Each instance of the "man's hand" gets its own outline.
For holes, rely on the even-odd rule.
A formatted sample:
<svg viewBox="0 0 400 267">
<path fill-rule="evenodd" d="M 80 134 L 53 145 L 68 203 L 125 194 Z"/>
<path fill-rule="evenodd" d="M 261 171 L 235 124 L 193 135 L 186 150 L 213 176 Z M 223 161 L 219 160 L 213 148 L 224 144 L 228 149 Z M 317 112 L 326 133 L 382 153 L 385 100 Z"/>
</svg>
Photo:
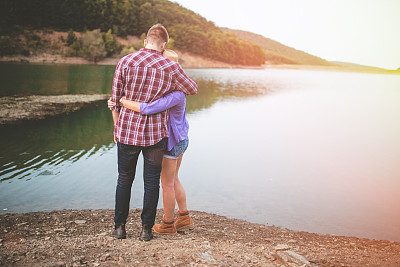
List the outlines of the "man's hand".
<svg viewBox="0 0 400 267">
<path fill-rule="evenodd" d="M 115 135 L 114 133 L 114 143 L 116 143 L 117 145 L 118 140 L 116 136 Z"/>
<path fill-rule="evenodd" d="M 110 99 L 107 101 L 108 107 L 110 110 L 114 110 L 113 109 L 116 105 L 116 103 L 111 101 L 111 96 Z"/>
<path fill-rule="evenodd" d="M 108 106 L 108 107 L 110 110 L 114 110 L 113 109 L 116 105 L 116 103 L 112 101 L 111 100 L 111 96 L 107 102 Z M 120 100 L 120 105 L 123 106 L 123 101 L 125 100 L 125 96 L 123 96 Z"/>
</svg>

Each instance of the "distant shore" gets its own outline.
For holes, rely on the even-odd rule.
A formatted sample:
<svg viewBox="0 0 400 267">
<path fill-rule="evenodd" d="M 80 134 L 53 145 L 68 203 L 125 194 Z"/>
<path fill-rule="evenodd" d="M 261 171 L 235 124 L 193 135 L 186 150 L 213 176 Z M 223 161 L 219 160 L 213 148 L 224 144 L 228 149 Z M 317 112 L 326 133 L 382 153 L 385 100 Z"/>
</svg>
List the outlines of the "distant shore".
<svg viewBox="0 0 400 267">
<path fill-rule="evenodd" d="M 127 224 L 127 239 L 121 240 L 114 239 L 110 235 L 113 224 L 113 210 L 67 210 L 0 215 L 0 266 L 172 266 L 400 266 L 400 243 L 396 242 L 329 235 L 322 235 L 285 229 L 277 227 L 251 223 L 245 221 L 203 212 L 191 211 L 195 224 L 195 229 L 189 232 L 168 236 L 156 235 L 151 242 L 142 242 L 137 239 L 140 228 L 140 210 L 131 210 Z M 162 210 L 158 210 L 156 222 L 161 221 Z"/>
<path fill-rule="evenodd" d="M 400 75 L 400 70 L 390 70 L 372 67 L 356 67 L 334 66 L 305 65 L 287 64 L 266 64 L 259 66 L 234 65 L 206 58 L 189 53 L 177 51 L 179 58 L 179 62 L 185 69 L 208 68 L 243 69 L 283 69 L 306 70 L 331 71 L 366 73 L 385 74 L 389 74 Z M 48 54 L 44 53 L 44 54 L 26 57 L 21 55 L 0 57 L 0 62 L 30 63 L 41 64 L 96 64 L 81 57 L 66 57 L 55 54 Z M 97 62 L 98 65 L 116 65 L 121 57 L 114 57 L 112 58 L 106 58 Z"/>
<path fill-rule="evenodd" d="M 385 74 L 400 75 L 400 70 L 390 70 L 378 68 L 370 67 L 356 67 L 334 66 L 329 66 L 307 65 L 292 65 L 284 64 L 282 65 L 263 65 L 263 68 L 267 69 L 268 68 L 282 69 L 305 70 L 327 71 L 342 72 L 366 73 L 375 74 Z"/>
</svg>

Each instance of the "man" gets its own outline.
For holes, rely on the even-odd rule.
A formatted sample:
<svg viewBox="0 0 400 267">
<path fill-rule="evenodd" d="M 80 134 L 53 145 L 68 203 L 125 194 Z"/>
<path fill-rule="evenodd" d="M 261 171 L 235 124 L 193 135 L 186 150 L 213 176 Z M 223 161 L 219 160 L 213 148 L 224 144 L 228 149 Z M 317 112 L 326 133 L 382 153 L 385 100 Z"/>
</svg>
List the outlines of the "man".
<svg viewBox="0 0 400 267">
<path fill-rule="evenodd" d="M 129 211 L 129 206 L 132 183 L 135 177 L 136 166 L 139 153 L 143 152 L 144 164 L 143 178 L 144 182 L 144 189 L 143 208 L 141 216 L 142 228 L 139 239 L 146 242 L 153 238 L 152 230 L 154 223 L 159 195 L 160 175 L 163 156 L 167 141 L 168 134 L 167 121 L 167 111 L 151 115 L 142 115 L 129 109 L 117 106 L 112 112 L 115 127 L 114 132 L 114 139 L 118 147 L 118 180 L 116 190 L 115 215 L 114 219 L 115 227 L 112 236 L 121 239 L 126 237 L 125 225 Z M 150 28 L 144 41 L 144 48 L 139 51 L 122 58 L 117 65 L 113 81 L 111 101 L 118 103 L 123 96 L 129 100 L 148 103 L 154 101 L 171 92 L 177 90 L 189 95 L 197 94 L 197 84 L 188 77 L 178 63 L 166 58 L 162 54 L 169 39 L 168 31 L 159 23 Z"/>
</svg>

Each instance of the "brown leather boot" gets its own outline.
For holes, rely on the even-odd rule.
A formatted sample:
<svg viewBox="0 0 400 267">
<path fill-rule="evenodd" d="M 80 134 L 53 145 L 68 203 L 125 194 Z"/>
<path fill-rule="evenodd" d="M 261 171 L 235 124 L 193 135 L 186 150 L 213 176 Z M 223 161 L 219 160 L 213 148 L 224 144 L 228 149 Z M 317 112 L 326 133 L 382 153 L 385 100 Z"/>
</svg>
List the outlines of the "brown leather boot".
<svg viewBox="0 0 400 267">
<path fill-rule="evenodd" d="M 174 223 L 174 221 L 168 222 L 162 220 L 162 224 L 155 224 L 153 228 L 156 233 L 161 234 L 169 235 L 176 234 L 177 231 L 176 230 Z"/>
<path fill-rule="evenodd" d="M 194 224 L 193 220 L 190 216 L 188 211 L 181 213 L 178 209 L 178 217 L 175 222 L 175 227 L 177 231 L 192 230 L 194 229 Z"/>
</svg>

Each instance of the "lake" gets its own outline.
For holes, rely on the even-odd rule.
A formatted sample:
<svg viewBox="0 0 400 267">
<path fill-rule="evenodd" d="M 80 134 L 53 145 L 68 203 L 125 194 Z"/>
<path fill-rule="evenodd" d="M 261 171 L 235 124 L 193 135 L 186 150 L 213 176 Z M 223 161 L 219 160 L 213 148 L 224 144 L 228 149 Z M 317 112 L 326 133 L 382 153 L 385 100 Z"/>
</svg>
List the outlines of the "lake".
<svg viewBox="0 0 400 267">
<path fill-rule="evenodd" d="M 258 223 L 317 233 L 341 235 L 400 241 L 400 75 L 392 75 L 296 70 L 193 69 L 185 71 L 198 83 L 199 93 L 195 96 L 189 96 L 187 105 L 190 143 L 182 164 L 180 176 L 187 192 L 189 209 L 209 212 Z M 45 120 L 21 122 L 13 125 L 0 126 L 1 136 L 0 153 L 0 214 L 61 209 L 113 209 L 117 172 L 116 146 L 112 141 L 113 120 L 104 100 L 76 112 L 49 118 Z M 0 63 L 0 95 L 110 93 L 114 66 L 68 65 L 29 65 Z M 131 208 L 141 208 L 143 191 L 142 170 L 143 162 L 141 156 L 132 192 Z"/>
</svg>

